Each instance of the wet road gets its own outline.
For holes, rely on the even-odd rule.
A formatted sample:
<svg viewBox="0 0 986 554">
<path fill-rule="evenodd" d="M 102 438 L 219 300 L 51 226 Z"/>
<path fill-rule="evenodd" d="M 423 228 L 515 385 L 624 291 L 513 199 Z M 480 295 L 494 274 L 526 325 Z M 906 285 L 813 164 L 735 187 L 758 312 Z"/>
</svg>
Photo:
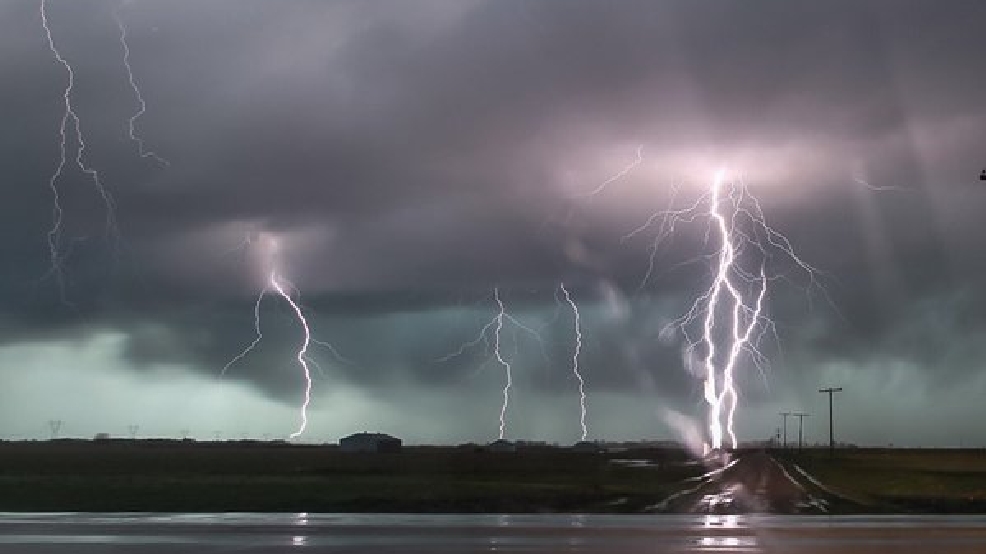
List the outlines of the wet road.
<svg viewBox="0 0 986 554">
<path fill-rule="evenodd" d="M 714 468 L 705 474 L 682 482 L 679 490 L 650 509 L 655 512 L 739 514 L 760 513 L 785 514 L 827 514 L 833 505 L 845 505 L 846 499 L 836 496 L 822 484 L 794 464 L 783 464 L 764 451 L 747 453 L 738 458 L 728 458 L 716 459 L 709 464 Z"/>
<path fill-rule="evenodd" d="M 522 552 L 526 554 L 567 552 L 624 554 L 677 552 L 756 553 L 802 553 L 986 554 L 986 516 L 845 516 L 621 515 L 574 516 L 570 515 L 476 516 L 462 515 L 200 514 L 0 514 L 0 554 L 43 554 L 137 553 L 141 554 L 214 553 L 344 552 L 354 554 L 391 552 L 434 553 Z"/>
</svg>

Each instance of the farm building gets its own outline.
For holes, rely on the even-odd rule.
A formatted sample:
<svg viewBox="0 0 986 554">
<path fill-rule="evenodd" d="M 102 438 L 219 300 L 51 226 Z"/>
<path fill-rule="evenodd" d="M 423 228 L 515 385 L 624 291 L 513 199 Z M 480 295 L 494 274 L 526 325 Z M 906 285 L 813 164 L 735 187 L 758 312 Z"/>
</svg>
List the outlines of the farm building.
<svg viewBox="0 0 986 554">
<path fill-rule="evenodd" d="M 516 444 L 504 439 L 499 439 L 489 444 L 489 452 L 516 452 L 517 448 Z"/>
<path fill-rule="evenodd" d="M 364 452 L 389 453 L 400 452 L 402 447 L 402 443 L 401 439 L 382 433 L 373 433 L 361 432 L 344 437 L 339 440 L 340 449 L 344 452 Z"/>
<path fill-rule="evenodd" d="M 574 452 L 585 453 L 592 453 L 596 454 L 605 452 L 605 449 L 599 444 L 595 442 L 582 440 L 576 443 L 571 447 Z"/>
</svg>

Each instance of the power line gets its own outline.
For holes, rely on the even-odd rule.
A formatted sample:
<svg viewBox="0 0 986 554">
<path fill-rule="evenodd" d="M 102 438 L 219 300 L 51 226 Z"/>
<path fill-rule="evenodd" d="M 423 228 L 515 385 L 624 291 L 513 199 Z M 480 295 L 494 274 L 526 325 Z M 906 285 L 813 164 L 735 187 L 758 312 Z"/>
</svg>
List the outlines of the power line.
<svg viewBox="0 0 986 554">
<path fill-rule="evenodd" d="M 799 412 L 791 414 L 792 415 L 799 418 L 798 446 L 799 452 L 802 448 L 803 444 L 803 418 L 808 416 L 811 414 Z"/>
<path fill-rule="evenodd" d="M 827 393 L 829 397 L 829 433 L 830 443 L 829 448 L 830 452 L 830 456 L 834 456 L 834 429 L 833 406 L 833 393 L 843 391 L 843 387 L 829 387 L 831 388 L 820 389 L 819 393 Z"/>
<path fill-rule="evenodd" d="M 789 412 L 780 412 L 779 415 L 781 415 L 783 419 L 783 426 L 782 424 L 783 432 L 783 438 L 782 447 L 786 449 L 787 447 L 787 417 L 793 413 Z"/>
</svg>

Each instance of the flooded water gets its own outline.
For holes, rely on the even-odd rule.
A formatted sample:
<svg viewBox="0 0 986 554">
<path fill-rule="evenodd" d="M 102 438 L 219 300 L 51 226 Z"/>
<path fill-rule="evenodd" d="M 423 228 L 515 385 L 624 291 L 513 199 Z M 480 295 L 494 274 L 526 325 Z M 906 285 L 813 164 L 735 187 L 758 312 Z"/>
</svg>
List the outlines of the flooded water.
<svg viewBox="0 0 986 554">
<path fill-rule="evenodd" d="M 391 552 L 424 553 L 474 553 L 478 552 L 529 553 L 579 552 L 584 553 L 742 552 L 751 553 L 891 553 L 986 554 L 986 516 L 751 516 L 723 515 L 457 515 L 291 514 L 119 514 L 65 513 L 35 514 L 0 513 L 0 554 L 139 553 L 143 554 L 206 553 L 344 552 L 353 554 Z"/>
</svg>

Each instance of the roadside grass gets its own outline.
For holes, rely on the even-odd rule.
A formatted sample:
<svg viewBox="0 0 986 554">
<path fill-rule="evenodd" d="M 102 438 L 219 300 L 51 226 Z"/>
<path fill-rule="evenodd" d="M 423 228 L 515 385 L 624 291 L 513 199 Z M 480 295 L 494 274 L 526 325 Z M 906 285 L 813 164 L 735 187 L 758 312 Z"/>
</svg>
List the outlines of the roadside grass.
<svg viewBox="0 0 986 554">
<path fill-rule="evenodd" d="M 811 449 L 799 453 L 784 453 L 785 457 L 794 461 L 824 484 L 837 492 L 845 492 L 849 497 L 860 498 L 875 503 L 889 502 L 903 505 L 926 502 L 986 502 L 986 450 L 976 449 L 838 449 L 831 458 L 827 449 Z"/>
</svg>

